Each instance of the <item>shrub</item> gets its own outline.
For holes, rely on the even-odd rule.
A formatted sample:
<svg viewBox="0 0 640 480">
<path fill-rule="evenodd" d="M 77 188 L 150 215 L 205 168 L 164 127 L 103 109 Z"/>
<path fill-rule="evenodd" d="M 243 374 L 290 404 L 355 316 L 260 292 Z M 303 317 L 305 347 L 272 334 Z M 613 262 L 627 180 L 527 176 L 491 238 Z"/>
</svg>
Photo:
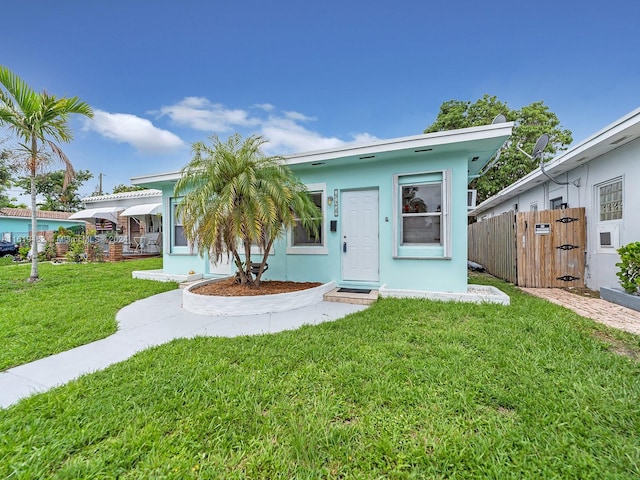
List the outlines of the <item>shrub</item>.
<svg viewBox="0 0 640 480">
<path fill-rule="evenodd" d="M 72 242 L 66 255 L 67 262 L 81 263 L 85 260 L 86 256 L 83 243 L 79 242 Z"/>
<path fill-rule="evenodd" d="M 38 254 L 38 256 L 40 261 L 48 261 L 52 260 L 55 256 L 55 247 L 53 243 L 49 242 L 47 242 L 43 251 Z"/>
<path fill-rule="evenodd" d="M 615 265 L 620 268 L 616 275 L 620 280 L 621 285 L 626 292 L 632 294 L 637 294 L 640 287 L 640 242 L 632 242 L 618 249 L 617 251 L 620 256 L 621 261 Z"/>
<path fill-rule="evenodd" d="M 18 254 L 21 260 L 26 260 L 28 257 L 31 249 L 30 242 L 27 244 L 22 243 L 20 247 L 19 248 Z"/>
</svg>

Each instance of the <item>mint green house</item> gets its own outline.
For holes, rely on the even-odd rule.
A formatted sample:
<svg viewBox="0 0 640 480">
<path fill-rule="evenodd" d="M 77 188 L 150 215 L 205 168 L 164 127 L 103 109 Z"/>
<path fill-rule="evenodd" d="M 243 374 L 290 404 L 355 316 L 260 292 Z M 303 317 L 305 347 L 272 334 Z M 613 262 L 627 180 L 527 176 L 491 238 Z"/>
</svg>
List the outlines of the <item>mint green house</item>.
<svg viewBox="0 0 640 480">
<path fill-rule="evenodd" d="M 31 209 L 23 208 L 0 208 L 0 240 L 12 242 L 18 242 L 23 239 L 31 238 Z M 37 218 L 37 231 L 41 234 L 58 230 L 59 227 L 67 228 L 78 226 L 84 226 L 86 222 L 78 220 L 69 219 L 72 213 L 51 211 L 45 211 L 39 210 L 36 212 Z"/>
<path fill-rule="evenodd" d="M 324 214 L 320 234 L 311 238 L 303 229 L 293 229 L 275 245 L 269 259 L 265 279 L 299 281 L 334 282 L 341 287 L 376 289 L 399 297 L 424 292 L 467 293 L 467 240 L 468 184 L 488 163 L 511 134 L 512 122 L 394 139 L 356 146 L 349 146 L 287 156 L 286 162 L 308 189 L 312 197 Z M 227 262 L 215 264 L 193 253 L 182 233 L 182 227 L 175 214 L 175 206 L 181 201 L 172 194 L 180 172 L 133 177 L 132 183 L 163 191 L 163 276 L 175 279 L 206 277 L 232 274 L 235 269 Z"/>
</svg>

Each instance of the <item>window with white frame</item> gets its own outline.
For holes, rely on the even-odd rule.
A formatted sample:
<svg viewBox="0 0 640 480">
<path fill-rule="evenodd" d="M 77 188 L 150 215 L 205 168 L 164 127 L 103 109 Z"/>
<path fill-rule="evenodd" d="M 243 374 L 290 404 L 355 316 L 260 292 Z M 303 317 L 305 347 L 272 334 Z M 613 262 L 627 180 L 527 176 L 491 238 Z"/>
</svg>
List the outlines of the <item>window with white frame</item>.
<svg viewBox="0 0 640 480">
<path fill-rule="evenodd" d="M 618 178 L 605 184 L 598 186 L 599 208 L 599 217 L 600 221 L 615 220 L 622 219 L 623 207 L 623 190 L 622 179 Z"/>
<path fill-rule="evenodd" d="M 290 230 L 287 253 L 294 254 L 322 254 L 327 253 L 327 248 L 325 244 L 325 227 L 324 223 L 325 213 L 325 194 L 326 186 L 322 184 L 307 185 L 308 194 L 315 205 L 320 209 L 322 217 L 317 232 L 310 232 L 305 229 L 300 222 L 296 222 L 296 226 Z"/>
<path fill-rule="evenodd" d="M 172 223 L 171 228 L 171 242 L 172 252 L 176 251 L 174 247 L 188 247 L 188 243 L 186 238 L 184 234 L 184 229 L 181 220 L 177 214 L 177 207 L 180 202 L 180 198 L 171 198 L 170 201 L 170 218 Z"/>
<path fill-rule="evenodd" d="M 563 200 L 562 197 L 557 197 L 550 200 L 550 210 L 562 209 Z"/>
<path fill-rule="evenodd" d="M 438 171 L 394 176 L 395 203 L 394 212 L 394 223 L 396 227 L 396 240 L 394 248 L 394 255 L 400 257 L 425 257 L 449 257 L 448 226 L 449 184 L 447 171 Z"/>
<path fill-rule="evenodd" d="M 538 203 L 536 202 L 534 202 L 530 204 L 530 211 L 533 212 L 537 212 L 538 210 Z"/>
</svg>

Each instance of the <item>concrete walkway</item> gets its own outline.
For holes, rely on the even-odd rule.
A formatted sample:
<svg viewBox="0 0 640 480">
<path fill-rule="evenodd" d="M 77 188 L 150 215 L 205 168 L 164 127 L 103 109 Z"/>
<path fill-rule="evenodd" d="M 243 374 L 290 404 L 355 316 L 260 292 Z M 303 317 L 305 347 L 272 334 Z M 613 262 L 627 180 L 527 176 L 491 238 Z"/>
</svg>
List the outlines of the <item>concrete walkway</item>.
<svg viewBox="0 0 640 480">
<path fill-rule="evenodd" d="M 190 338 L 198 336 L 215 336 L 228 337 L 274 333 L 298 328 L 303 325 L 313 325 L 341 318 L 351 313 L 364 310 L 367 306 L 326 302 L 286 312 L 249 316 L 217 317 L 192 314 L 181 309 L 182 291 L 178 289 L 137 301 L 119 311 L 116 317 L 119 327 L 116 333 L 104 339 L 29 363 L 15 367 L 0 373 L 0 408 L 5 408 L 32 394 L 46 391 L 56 386 L 64 384 L 82 375 L 103 369 L 110 365 L 124 360 L 149 347 L 163 344 L 177 338 Z"/>
<path fill-rule="evenodd" d="M 220 317 L 206 316 L 189 313 L 181 308 L 182 290 L 174 290 L 138 301 L 122 309 L 116 316 L 119 326 L 118 331 L 107 338 L 29 363 L 15 367 L 0 373 L 0 408 L 5 408 L 32 394 L 46 391 L 56 386 L 64 384 L 82 375 L 103 369 L 112 364 L 125 360 L 134 354 L 149 347 L 166 343 L 176 338 L 191 338 L 197 336 L 214 336 L 229 337 L 270 333 L 294 329 L 306 324 L 312 325 L 334 320 L 367 308 L 363 305 L 327 302 L 286 312 L 251 316 Z M 521 288 L 526 292 L 571 309 L 581 315 L 610 326 L 640 335 L 640 313 L 603 300 L 584 297 L 559 289 L 541 289 Z"/>
</svg>

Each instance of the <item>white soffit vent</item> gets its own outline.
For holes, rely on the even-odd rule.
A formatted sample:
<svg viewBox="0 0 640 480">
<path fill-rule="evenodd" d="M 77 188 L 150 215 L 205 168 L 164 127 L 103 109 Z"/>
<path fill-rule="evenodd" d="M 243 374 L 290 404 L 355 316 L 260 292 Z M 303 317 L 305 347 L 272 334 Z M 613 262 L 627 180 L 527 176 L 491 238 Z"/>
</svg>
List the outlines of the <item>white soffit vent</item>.
<svg viewBox="0 0 640 480">
<path fill-rule="evenodd" d="M 616 145 L 620 143 L 629 138 L 629 136 L 627 135 L 624 136 L 610 143 L 612 145 Z"/>
</svg>

